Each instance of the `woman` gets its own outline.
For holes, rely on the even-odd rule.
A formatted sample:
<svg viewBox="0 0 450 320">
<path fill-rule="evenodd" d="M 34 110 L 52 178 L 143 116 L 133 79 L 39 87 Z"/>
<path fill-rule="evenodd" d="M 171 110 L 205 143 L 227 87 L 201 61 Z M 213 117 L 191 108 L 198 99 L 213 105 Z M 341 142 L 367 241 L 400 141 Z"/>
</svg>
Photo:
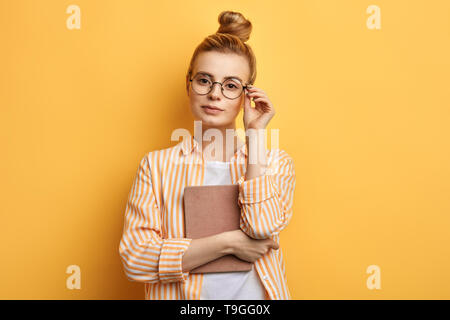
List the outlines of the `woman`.
<svg viewBox="0 0 450 320">
<path fill-rule="evenodd" d="M 295 186 L 295 174 L 292 158 L 283 150 L 265 150 L 264 136 L 248 134 L 244 143 L 235 133 L 235 121 L 242 106 L 244 107 L 244 126 L 246 131 L 265 129 L 275 112 L 272 104 L 263 90 L 250 85 L 254 83 L 256 76 L 256 60 L 250 47 L 245 43 L 249 38 L 252 26 L 240 13 L 225 11 L 219 15 L 220 27 L 216 33 L 204 39 L 194 52 L 186 78 L 186 85 L 191 111 L 196 119 L 202 123 L 202 134 L 210 129 L 223 134 L 222 149 L 212 155 L 203 151 L 213 142 L 191 136 L 173 147 L 147 153 L 141 161 L 127 202 L 123 233 L 119 249 L 125 273 L 129 280 L 145 283 L 145 299 L 290 299 L 282 253 L 279 247 L 279 232 L 286 227 L 292 216 L 293 195 Z M 241 229 L 199 239 L 185 238 L 183 220 L 183 190 L 187 185 L 239 184 L 239 205 L 241 209 Z M 251 272 L 189 273 L 192 269 L 227 254 L 232 254 L 241 259 L 254 263 Z M 253 150 L 263 150 L 262 157 L 253 156 Z M 255 108 L 251 107 L 251 99 L 255 102 Z"/>
</svg>

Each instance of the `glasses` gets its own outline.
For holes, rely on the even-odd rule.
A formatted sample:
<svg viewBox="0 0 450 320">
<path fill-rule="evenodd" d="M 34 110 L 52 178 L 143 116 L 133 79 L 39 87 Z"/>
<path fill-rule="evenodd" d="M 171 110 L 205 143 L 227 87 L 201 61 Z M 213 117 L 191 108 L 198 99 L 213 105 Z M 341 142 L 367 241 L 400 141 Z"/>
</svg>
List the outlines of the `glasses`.
<svg viewBox="0 0 450 320">
<path fill-rule="evenodd" d="M 214 82 L 206 75 L 199 73 L 194 77 L 195 78 L 188 80 L 192 83 L 192 87 L 195 92 L 200 95 L 205 95 L 210 93 L 215 83 L 220 84 L 222 93 L 226 98 L 231 99 L 235 99 L 241 96 L 244 89 L 247 88 L 247 85 L 244 86 L 238 79 L 234 78 L 227 79 L 223 83 L 215 81 Z"/>
</svg>

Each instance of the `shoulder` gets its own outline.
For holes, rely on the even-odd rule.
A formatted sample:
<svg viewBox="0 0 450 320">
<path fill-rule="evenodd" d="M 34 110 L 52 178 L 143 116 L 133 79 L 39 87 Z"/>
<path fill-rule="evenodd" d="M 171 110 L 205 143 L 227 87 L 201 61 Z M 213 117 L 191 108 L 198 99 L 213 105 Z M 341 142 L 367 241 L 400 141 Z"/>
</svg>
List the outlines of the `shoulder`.
<svg viewBox="0 0 450 320">
<path fill-rule="evenodd" d="M 180 157 L 181 149 L 181 143 L 173 146 L 161 149 L 152 150 L 147 152 L 141 156 L 141 164 L 146 163 L 148 167 L 159 167 L 164 164 L 168 162 L 168 160 L 175 160 Z"/>
<path fill-rule="evenodd" d="M 274 161 L 281 162 L 293 162 L 293 159 L 285 150 L 281 149 L 271 149 L 269 150 L 268 151 L 268 156 L 269 162 L 276 162 Z"/>
<path fill-rule="evenodd" d="M 269 149 L 268 152 L 268 167 L 269 173 L 275 174 L 285 172 L 283 173 L 295 174 L 293 157 L 284 150 L 282 149 Z"/>
</svg>

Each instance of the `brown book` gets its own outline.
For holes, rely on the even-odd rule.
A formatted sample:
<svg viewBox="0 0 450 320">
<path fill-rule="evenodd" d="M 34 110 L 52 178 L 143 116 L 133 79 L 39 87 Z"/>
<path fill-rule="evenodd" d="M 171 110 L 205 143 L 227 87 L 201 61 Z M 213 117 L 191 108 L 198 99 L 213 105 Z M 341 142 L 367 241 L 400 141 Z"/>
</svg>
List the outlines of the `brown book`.
<svg viewBox="0 0 450 320">
<path fill-rule="evenodd" d="M 184 218 L 185 234 L 187 238 L 196 239 L 201 238 L 228 231 L 240 229 L 240 208 L 238 202 L 239 188 L 239 184 L 230 184 L 226 185 L 214 185 L 188 186 L 184 188 L 184 197 L 183 201 L 184 207 Z M 190 273 L 230 272 L 235 271 L 250 271 L 252 268 L 252 263 L 240 259 L 235 256 L 230 254 L 209 262 L 191 270 Z"/>
</svg>

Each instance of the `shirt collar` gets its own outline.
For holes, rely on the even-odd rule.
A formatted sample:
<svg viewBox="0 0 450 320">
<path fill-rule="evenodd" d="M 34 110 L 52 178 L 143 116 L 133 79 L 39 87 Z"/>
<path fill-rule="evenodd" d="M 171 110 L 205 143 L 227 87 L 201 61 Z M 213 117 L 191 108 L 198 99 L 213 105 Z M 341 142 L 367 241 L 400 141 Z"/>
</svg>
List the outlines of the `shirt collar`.
<svg viewBox="0 0 450 320">
<path fill-rule="evenodd" d="M 179 144 L 184 155 L 188 155 L 192 153 L 194 150 L 199 151 L 200 151 L 200 146 L 199 142 L 195 139 L 193 135 L 189 135 L 191 136 L 183 139 Z M 242 143 L 241 147 L 238 149 L 234 155 L 238 154 L 242 155 L 247 156 L 247 147 L 245 142 L 238 138 Z"/>
</svg>

